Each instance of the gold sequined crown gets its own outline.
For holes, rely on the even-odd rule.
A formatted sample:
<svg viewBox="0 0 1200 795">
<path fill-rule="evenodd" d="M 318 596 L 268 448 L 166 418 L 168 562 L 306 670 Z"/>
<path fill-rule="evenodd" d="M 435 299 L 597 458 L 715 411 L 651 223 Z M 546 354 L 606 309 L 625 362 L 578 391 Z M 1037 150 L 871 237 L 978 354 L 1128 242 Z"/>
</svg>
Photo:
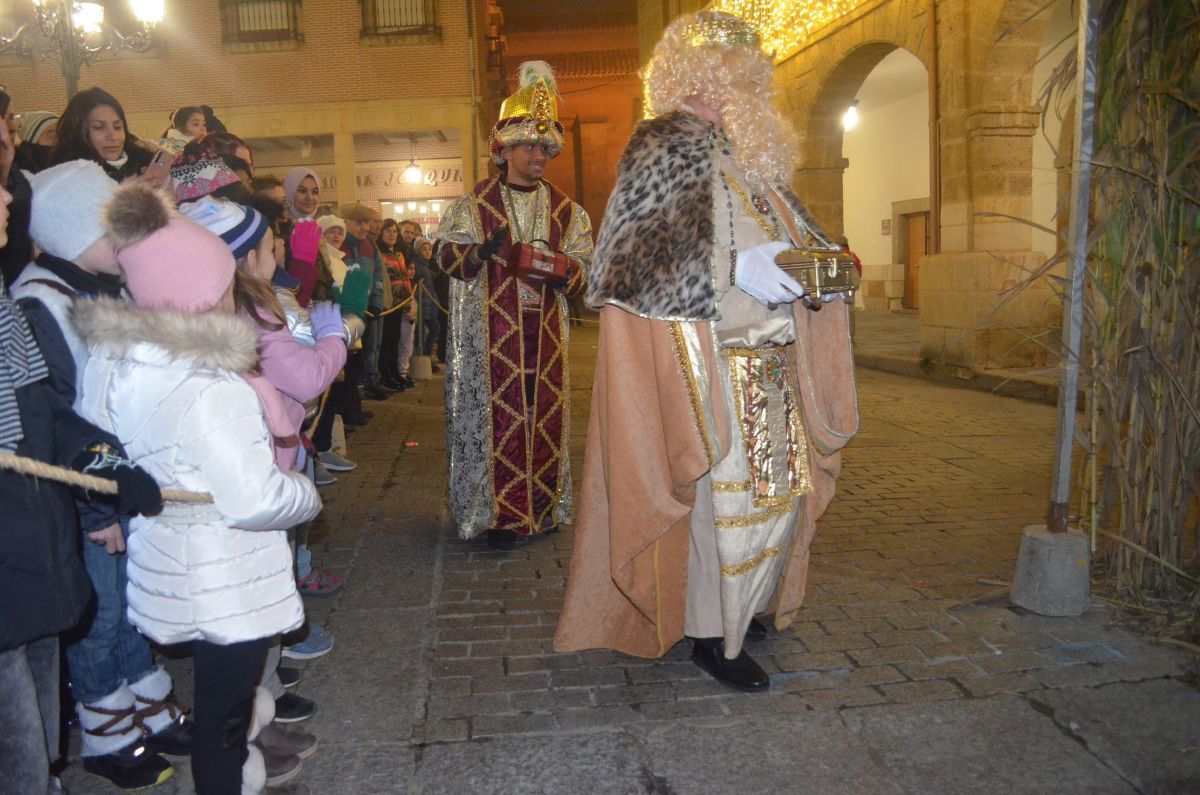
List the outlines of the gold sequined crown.
<svg viewBox="0 0 1200 795">
<path fill-rule="evenodd" d="M 491 133 L 490 144 L 494 161 L 498 163 L 503 161 L 500 151 L 505 147 L 510 147 L 525 143 L 541 143 L 552 158 L 561 152 L 564 143 L 562 126 L 558 121 L 558 103 L 556 83 L 550 65 L 540 61 L 523 62 L 518 69 L 519 89 L 502 103 L 499 118 Z"/>
<path fill-rule="evenodd" d="M 520 117 L 530 117 L 541 122 L 552 122 L 557 120 L 557 99 L 544 80 L 539 79 L 535 84 L 521 89 L 505 100 L 502 104 L 499 117 L 500 121 Z"/>
<path fill-rule="evenodd" d="M 684 41 L 691 47 L 748 45 L 761 48 L 762 37 L 758 29 L 736 15 L 719 12 L 701 12 L 696 14 L 696 21 L 684 28 Z"/>
</svg>

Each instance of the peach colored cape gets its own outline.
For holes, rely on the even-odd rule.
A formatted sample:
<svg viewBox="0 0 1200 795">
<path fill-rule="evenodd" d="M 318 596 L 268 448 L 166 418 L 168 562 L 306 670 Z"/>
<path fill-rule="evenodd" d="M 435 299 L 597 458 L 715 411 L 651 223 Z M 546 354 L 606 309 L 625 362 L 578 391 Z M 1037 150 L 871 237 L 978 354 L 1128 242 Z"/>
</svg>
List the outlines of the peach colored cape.
<svg viewBox="0 0 1200 795">
<path fill-rule="evenodd" d="M 709 394 L 699 394 L 681 349 L 680 323 L 642 318 L 609 304 L 601 310 L 598 357 L 572 559 L 566 597 L 553 647 L 560 653 L 602 647 L 641 657 L 660 657 L 683 637 L 688 563 L 689 523 L 697 482 L 729 448 L 728 406 L 715 376 L 708 380 Z M 803 601 L 814 525 L 832 499 L 840 466 L 840 450 L 857 431 L 858 415 L 846 305 L 839 301 L 816 313 L 797 304 L 796 385 L 804 410 L 814 488 L 803 500 L 799 525 L 772 602 L 776 628 L 791 625 Z M 715 349 L 709 322 L 695 323 L 703 369 L 715 375 Z M 711 432 L 705 432 L 705 407 L 698 402 L 706 402 Z"/>
</svg>

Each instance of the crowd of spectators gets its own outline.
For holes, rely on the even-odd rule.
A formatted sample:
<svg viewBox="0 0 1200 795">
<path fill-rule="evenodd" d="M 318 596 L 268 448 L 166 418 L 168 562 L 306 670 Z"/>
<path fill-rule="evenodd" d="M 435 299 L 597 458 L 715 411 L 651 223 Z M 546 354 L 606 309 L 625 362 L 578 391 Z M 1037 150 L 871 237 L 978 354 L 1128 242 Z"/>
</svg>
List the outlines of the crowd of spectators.
<svg viewBox="0 0 1200 795">
<path fill-rule="evenodd" d="M 59 703 L 73 702 L 84 769 L 126 790 L 157 786 L 175 772 L 169 757 L 189 755 L 197 793 L 307 793 L 297 776 L 319 741 L 293 726 L 315 714 L 318 705 L 298 692 L 303 669 L 288 661 L 316 659 L 333 649 L 333 633 L 305 617 L 304 599 L 336 595 L 346 583 L 314 563 L 307 532 L 322 505 L 318 489 L 355 470 L 347 437 L 373 419 L 363 400 L 384 400 L 415 385 L 409 371 L 414 354 L 445 356 L 444 291 L 430 268 L 430 244 L 415 221 L 384 220 L 364 203 L 325 207 L 317 174 L 301 167 L 282 175 L 256 174 L 252 149 L 201 104 L 180 107 L 158 139 L 137 138 L 118 99 L 97 87 L 79 91 L 59 114 L 14 108 L 14 99 L 0 90 L 0 346 L 0 453 L 108 480 L 114 494 L 0 467 L 0 493 L 9 516 L 0 535 L 0 723 L 0 792 L 61 792 Z M 183 705 L 156 653 L 166 646 L 188 648 L 194 662 L 193 704 Z M 200 495 L 200 503 L 163 498 L 166 488 Z"/>
</svg>

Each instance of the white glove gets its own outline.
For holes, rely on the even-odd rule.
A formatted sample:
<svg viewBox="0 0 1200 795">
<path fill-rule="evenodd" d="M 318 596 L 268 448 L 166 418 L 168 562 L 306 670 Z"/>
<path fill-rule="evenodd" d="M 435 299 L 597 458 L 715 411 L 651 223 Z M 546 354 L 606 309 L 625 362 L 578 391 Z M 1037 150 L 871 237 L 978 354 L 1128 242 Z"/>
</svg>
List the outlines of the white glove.
<svg viewBox="0 0 1200 795">
<path fill-rule="evenodd" d="M 786 274 L 775 262 L 775 258 L 778 253 L 792 247 L 788 244 L 783 242 L 773 242 L 757 246 L 745 252 L 738 251 L 734 284 L 762 304 L 770 306 L 795 302 L 805 294 L 804 288 L 795 280 Z"/>
</svg>

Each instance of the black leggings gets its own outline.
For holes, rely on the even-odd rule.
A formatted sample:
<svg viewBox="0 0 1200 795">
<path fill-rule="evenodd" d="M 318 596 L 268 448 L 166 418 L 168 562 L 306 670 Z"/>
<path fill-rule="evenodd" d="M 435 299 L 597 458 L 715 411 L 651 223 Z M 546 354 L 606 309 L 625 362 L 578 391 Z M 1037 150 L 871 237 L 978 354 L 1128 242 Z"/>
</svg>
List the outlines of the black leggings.
<svg viewBox="0 0 1200 795">
<path fill-rule="evenodd" d="M 247 754 L 247 732 L 250 724 L 256 686 L 262 672 L 269 639 L 264 638 L 226 645 L 219 645 L 204 641 L 193 642 L 195 692 L 193 698 L 194 737 L 192 755 L 192 774 L 197 795 L 239 795 L 242 791 L 242 767 Z"/>
<path fill-rule="evenodd" d="M 334 416 L 352 414 L 361 411 L 361 401 L 356 387 L 363 370 L 362 352 L 354 352 L 348 357 L 343 380 L 334 382 L 330 387 L 324 409 L 312 433 L 313 445 L 318 452 L 325 452 L 331 448 Z"/>
</svg>

